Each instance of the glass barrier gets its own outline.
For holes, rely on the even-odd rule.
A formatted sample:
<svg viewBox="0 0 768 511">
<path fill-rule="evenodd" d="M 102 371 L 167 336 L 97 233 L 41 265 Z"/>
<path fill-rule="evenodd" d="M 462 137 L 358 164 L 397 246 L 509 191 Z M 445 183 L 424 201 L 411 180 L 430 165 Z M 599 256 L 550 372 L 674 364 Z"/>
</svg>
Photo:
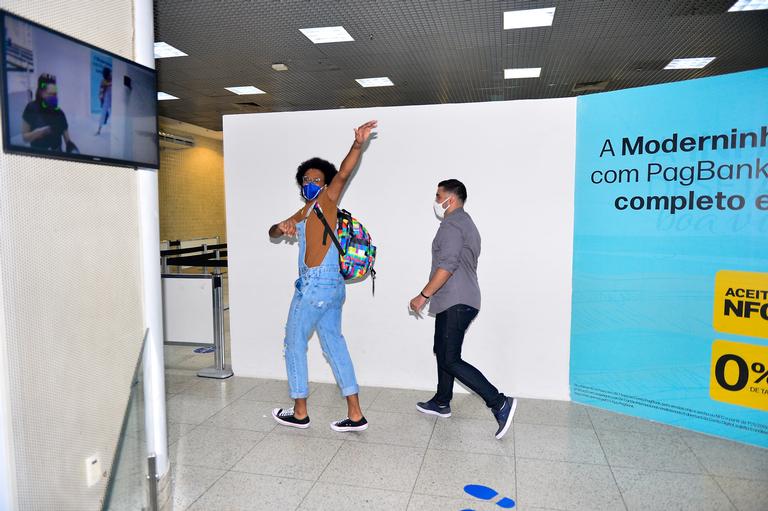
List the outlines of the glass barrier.
<svg viewBox="0 0 768 511">
<path fill-rule="evenodd" d="M 146 332 L 131 383 L 130 395 L 114 460 L 102 509 L 104 511 L 133 511 L 150 509 L 149 497 L 148 458 L 145 430 L 143 366 L 143 355 L 147 337 Z"/>
</svg>

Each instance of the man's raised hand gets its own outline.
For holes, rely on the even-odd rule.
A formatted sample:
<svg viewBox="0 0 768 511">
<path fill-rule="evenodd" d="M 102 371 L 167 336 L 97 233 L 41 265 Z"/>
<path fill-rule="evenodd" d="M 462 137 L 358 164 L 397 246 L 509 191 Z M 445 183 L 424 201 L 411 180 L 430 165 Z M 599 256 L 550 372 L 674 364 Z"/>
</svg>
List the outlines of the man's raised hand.
<svg viewBox="0 0 768 511">
<path fill-rule="evenodd" d="M 371 134 L 372 129 L 377 127 L 377 120 L 371 120 L 358 127 L 354 129 L 355 137 L 355 145 L 362 146 L 369 138 Z"/>
</svg>

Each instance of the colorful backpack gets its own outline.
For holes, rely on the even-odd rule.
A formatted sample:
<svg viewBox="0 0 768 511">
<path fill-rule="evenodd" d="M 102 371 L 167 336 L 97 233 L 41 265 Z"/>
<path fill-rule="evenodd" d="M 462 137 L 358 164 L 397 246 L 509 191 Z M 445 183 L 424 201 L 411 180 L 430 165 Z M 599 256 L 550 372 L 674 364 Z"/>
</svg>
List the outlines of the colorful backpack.
<svg viewBox="0 0 768 511">
<path fill-rule="evenodd" d="M 319 206 L 315 203 L 314 210 L 325 227 L 323 242 L 325 246 L 329 235 L 339 251 L 339 257 L 340 272 L 345 280 L 360 280 L 370 273 L 375 292 L 375 279 L 376 273 L 373 267 L 376 256 L 376 248 L 372 243 L 372 239 L 366 228 L 346 210 L 337 210 L 337 228 L 335 232 L 329 225 Z"/>
</svg>

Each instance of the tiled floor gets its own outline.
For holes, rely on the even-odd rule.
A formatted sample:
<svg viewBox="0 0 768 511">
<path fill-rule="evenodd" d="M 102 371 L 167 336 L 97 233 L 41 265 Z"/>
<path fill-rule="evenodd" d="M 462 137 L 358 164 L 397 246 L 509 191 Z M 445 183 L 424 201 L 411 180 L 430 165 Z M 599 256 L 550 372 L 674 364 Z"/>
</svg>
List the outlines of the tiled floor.
<svg viewBox="0 0 768 511">
<path fill-rule="evenodd" d="M 416 412 L 414 402 L 431 397 L 426 391 L 363 388 L 359 397 L 370 426 L 366 432 L 341 434 L 330 430 L 328 423 L 343 416 L 347 410 L 334 385 L 312 383 L 309 401 L 312 426 L 304 431 L 278 426 L 270 416 L 271 408 L 289 406 L 286 382 L 235 377 L 222 381 L 196 378 L 196 371 L 213 363 L 213 355 L 195 355 L 189 347 L 166 347 L 169 436 L 175 510 L 428 511 L 501 510 L 494 502 L 508 496 L 517 502 L 515 509 L 526 511 L 568 510 L 581 511 L 619 510 L 768 511 L 768 451 L 567 402 L 521 399 L 512 429 L 501 442 L 492 437 L 497 426 L 481 400 L 471 395 L 457 395 L 452 403 L 453 417 L 444 420 Z M 500 495 L 489 501 L 474 499 L 462 490 L 466 484 L 480 484 L 496 489 Z"/>
<path fill-rule="evenodd" d="M 344 434 L 331 431 L 327 423 L 346 414 L 344 403 L 333 385 L 313 384 L 309 401 L 312 426 L 304 431 L 278 426 L 270 417 L 271 408 L 288 405 L 286 382 L 234 377 L 226 381 L 201 380 L 188 367 L 199 364 L 192 359 L 182 360 L 187 369 L 171 368 L 167 377 L 170 454 L 173 466 L 174 510 L 318 510 L 425 511 L 500 510 L 494 502 L 507 495 L 518 503 L 515 509 L 527 511 L 564 510 L 717 510 L 764 511 L 768 508 L 768 451 L 570 403 L 538 400 L 521 400 L 511 432 L 501 441 L 494 440 L 495 422 L 477 397 L 459 394 L 453 403 L 454 417 L 443 419 L 422 415 L 414 409 L 416 399 L 429 397 L 427 392 L 363 387 L 361 394 L 364 411 L 372 426 L 365 432 Z M 496 489 L 500 495 L 489 502 L 472 498 L 462 490 L 466 484 L 481 484 Z"/>
</svg>

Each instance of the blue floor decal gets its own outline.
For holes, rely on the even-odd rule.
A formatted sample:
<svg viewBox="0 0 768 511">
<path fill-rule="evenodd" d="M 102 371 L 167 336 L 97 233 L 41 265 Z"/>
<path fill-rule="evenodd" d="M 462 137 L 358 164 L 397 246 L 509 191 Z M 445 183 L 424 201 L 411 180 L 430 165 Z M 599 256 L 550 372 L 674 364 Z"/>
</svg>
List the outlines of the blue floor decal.
<svg viewBox="0 0 768 511">
<path fill-rule="evenodd" d="M 482 485 L 476 485 L 472 484 L 464 487 L 465 492 L 472 496 L 482 500 L 490 500 L 498 496 L 499 494 L 496 490 Z M 504 497 L 495 503 L 498 506 L 505 509 L 512 509 L 515 505 L 515 501 L 507 497 Z M 474 511 L 470 509 L 465 509 L 461 511 Z"/>
</svg>

